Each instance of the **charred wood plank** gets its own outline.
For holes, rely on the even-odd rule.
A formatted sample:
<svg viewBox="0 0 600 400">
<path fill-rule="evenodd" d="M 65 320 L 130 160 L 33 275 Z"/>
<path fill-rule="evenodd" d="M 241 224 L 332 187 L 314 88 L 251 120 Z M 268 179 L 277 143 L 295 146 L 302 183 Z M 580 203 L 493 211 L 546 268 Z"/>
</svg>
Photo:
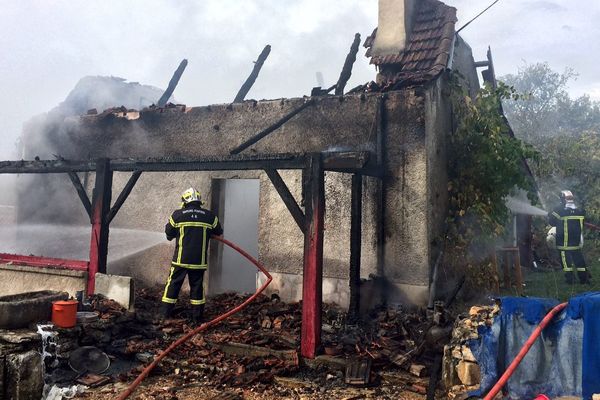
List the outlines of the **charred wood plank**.
<svg viewBox="0 0 600 400">
<path fill-rule="evenodd" d="M 310 99 L 303 104 L 299 107 L 293 110 L 276 122 L 255 135 L 244 142 L 229 152 L 233 155 L 238 154 L 259 141 L 266 136 L 279 128 L 292 118 L 314 103 L 314 100 Z"/>
<path fill-rule="evenodd" d="M 275 154 L 240 155 L 219 156 L 198 158 L 190 157 L 162 157 L 138 159 L 124 158 L 112 159 L 110 163 L 110 171 L 152 171 L 156 172 L 179 171 L 251 170 L 280 169 L 303 169 L 307 165 L 307 161 L 313 154 L 321 157 L 321 153 L 277 153 Z M 29 161 L 21 160 L 19 161 L 0 161 L 0 174 L 51 173 L 92 172 L 96 171 L 96 161 L 40 160 Z M 322 162 L 324 170 L 350 172 L 369 171 L 367 164 L 369 157 L 369 152 L 327 152 L 322 155 Z"/>
<path fill-rule="evenodd" d="M 348 313 L 350 321 L 357 321 L 360 310 L 360 286 L 361 264 L 362 222 L 362 175 L 355 173 L 352 177 L 351 202 L 351 221 L 350 244 L 350 261 L 349 280 L 350 292 L 349 309 Z"/>
<path fill-rule="evenodd" d="M 356 33 L 352 44 L 349 52 L 345 60 L 340 76 L 336 85 L 335 95 L 343 95 L 344 89 L 347 83 L 351 76 L 353 64 L 354 64 L 361 40 L 361 37 L 359 33 Z"/>
<path fill-rule="evenodd" d="M 188 63 L 187 59 L 183 59 L 174 73 L 169 83 L 167 88 L 163 94 L 157 102 L 158 107 L 164 107 L 176 88 L 181 77 Z"/>
<path fill-rule="evenodd" d="M 253 85 L 265 61 L 270 53 L 271 49 L 271 45 L 266 45 L 258 57 L 256 61 L 252 71 L 238 92 L 233 102 L 238 103 L 242 102 Z"/>
<path fill-rule="evenodd" d="M 96 167 L 95 161 L 78 161 L 56 160 L 36 160 L 30 161 L 20 160 L 18 161 L 0 161 L 0 174 L 9 173 L 7 174 L 15 173 L 19 174 L 28 173 L 58 173 L 81 172 L 94 172 Z"/>
<path fill-rule="evenodd" d="M 303 233 L 305 232 L 305 217 L 304 213 L 296 201 L 286 184 L 281 177 L 277 170 L 273 169 L 265 169 L 265 171 L 270 180 L 298 226 Z"/>
<path fill-rule="evenodd" d="M 92 202 L 92 230 L 90 246 L 90 260 L 88 274 L 87 296 L 94 294 L 95 284 L 95 275 L 97 272 L 106 273 L 109 235 L 109 225 L 106 217 L 110 209 L 112 189 L 112 181 L 113 173 L 110 167 L 110 160 L 106 158 L 97 160 L 95 183 Z"/>
<path fill-rule="evenodd" d="M 92 212 L 92 208 L 91 203 L 85 189 L 82 184 L 80 179 L 76 172 L 68 172 L 68 175 L 77 192 L 78 195 L 91 221 Z"/>
<path fill-rule="evenodd" d="M 130 194 L 142 173 L 142 171 L 134 171 L 120 194 L 112 207 L 106 217 L 107 219 L 107 223 L 110 224 Z"/>
</svg>

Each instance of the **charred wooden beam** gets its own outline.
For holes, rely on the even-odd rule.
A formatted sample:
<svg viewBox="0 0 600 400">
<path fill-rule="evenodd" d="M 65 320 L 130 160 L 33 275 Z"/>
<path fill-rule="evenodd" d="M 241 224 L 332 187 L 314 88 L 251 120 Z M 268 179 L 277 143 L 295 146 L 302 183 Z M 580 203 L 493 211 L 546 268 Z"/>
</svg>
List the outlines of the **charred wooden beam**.
<svg viewBox="0 0 600 400">
<path fill-rule="evenodd" d="M 362 233 L 362 190 L 363 188 L 362 175 L 358 174 L 352 175 L 351 200 L 351 221 L 350 244 L 350 261 L 349 282 L 350 290 L 349 313 L 349 319 L 352 321 L 357 321 L 360 310 L 360 297 L 361 255 Z"/>
<path fill-rule="evenodd" d="M 107 215 L 107 223 L 110 224 L 130 194 L 142 173 L 142 171 L 134 171 L 112 207 Z"/>
<path fill-rule="evenodd" d="M 286 184 L 281 177 L 277 170 L 273 169 L 265 169 L 265 171 L 270 180 L 298 226 L 303 233 L 305 232 L 305 217 L 304 213 L 296 201 Z"/>
<path fill-rule="evenodd" d="M 92 213 L 92 208 L 91 203 L 85 189 L 82 184 L 80 179 L 76 172 L 69 172 L 68 175 L 71 181 L 74 186 L 88 216 L 91 221 Z"/>
<path fill-rule="evenodd" d="M 136 159 L 112 159 L 110 165 L 111 171 L 150 171 L 157 172 L 180 171 L 252 170 L 279 169 L 303 169 L 312 155 L 316 154 L 321 157 L 321 153 L 278 153 L 276 154 L 241 155 L 233 155 L 197 158 L 187 157 L 171 157 Z M 33 161 L 0 161 L 0 174 L 45 173 L 92 172 L 96 170 L 96 161 L 39 160 Z M 322 154 L 322 163 L 325 170 L 344 172 L 352 172 L 368 170 L 367 165 L 369 158 L 369 152 L 328 152 Z"/>
<path fill-rule="evenodd" d="M 258 57 L 256 61 L 252 71 L 238 92 L 233 102 L 238 103 L 242 102 L 253 85 L 265 61 L 270 53 L 271 49 L 271 45 L 266 45 Z"/>
<path fill-rule="evenodd" d="M 95 289 L 95 275 L 97 272 L 106 273 L 109 233 L 109 225 L 106 218 L 110 209 L 112 190 L 112 181 L 113 173 L 110 167 L 110 159 L 99 159 L 96 163 L 96 173 L 92 204 L 92 230 L 90 248 L 90 260 L 88 274 L 87 296 L 93 294 Z"/>
<path fill-rule="evenodd" d="M 301 335 L 301 353 L 303 357 L 312 358 L 316 356 L 321 339 L 323 256 L 324 226 L 325 199 L 323 162 L 319 154 L 315 154 L 310 157 L 308 166 L 304 175 L 305 207 L 304 263 L 303 270 L 302 322 Z"/>
<path fill-rule="evenodd" d="M 375 118 L 376 142 L 376 156 L 377 165 L 382 174 L 381 179 L 378 183 L 376 195 L 377 210 L 376 214 L 377 226 L 376 232 L 377 250 L 377 275 L 384 276 L 385 223 L 386 202 L 385 199 L 386 194 L 384 181 L 386 172 L 386 160 L 385 145 L 386 141 L 385 132 L 383 124 L 383 118 L 385 110 L 385 105 L 386 95 L 382 95 L 378 100 Z"/>
<path fill-rule="evenodd" d="M 336 85 L 335 95 L 343 95 L 344 89 L 348 80 L 350 79 L 354 62 L 355 62 L 361 39 L 360 33 L 356 33 L 352 44 L 349 52 L 345 60 L 340 76 Z"/>
<path fill-rule="evenodd" d="M 292 118 L 314 103 L 314 100 L 310 99 L 303 104 L 299 107 L 293 110 L 276 122 L 255 135 L 244 142 L 229 152 L 233 155 L 238 154 L 259 141 L 266 136 L 279 128 Z"/>
<path fill-rule="evenodd" d="M 56 160 L 38 160 L 30 161 L 20 160 L 18 161 L 0 161 L 0 174 L 7 174 L 42 173 L 58 173 L 81 172 L 91 172 L 95 171 L 96 165 L 95 161 L 78 161 Z"/>
<path fill-rule="evenodd" d="M 188 63 L 187 59 L 183 59 L 174 73 L 169 83 L 167 88 L 163 94 L 160 98 L 157 103 L 158 106 L 161 107 L 165 106 L 167 102 L 172 95 Z"/>
</svg>

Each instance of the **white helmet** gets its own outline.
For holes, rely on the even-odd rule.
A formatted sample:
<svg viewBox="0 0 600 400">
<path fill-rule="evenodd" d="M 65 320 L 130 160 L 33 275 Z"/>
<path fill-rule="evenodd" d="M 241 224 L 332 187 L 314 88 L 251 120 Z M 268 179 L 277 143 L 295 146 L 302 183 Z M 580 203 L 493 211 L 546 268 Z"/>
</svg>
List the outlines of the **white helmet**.
<svg viewBox="0 0 600 400">
<path fill-rule="evenodd" d="M 188 204 L 192 202 L 201 202 L 201 196 L 199 192 L 193 188 L 190 188 L 183 192 L 181 196 L 183 204 Z"/>
</svg>

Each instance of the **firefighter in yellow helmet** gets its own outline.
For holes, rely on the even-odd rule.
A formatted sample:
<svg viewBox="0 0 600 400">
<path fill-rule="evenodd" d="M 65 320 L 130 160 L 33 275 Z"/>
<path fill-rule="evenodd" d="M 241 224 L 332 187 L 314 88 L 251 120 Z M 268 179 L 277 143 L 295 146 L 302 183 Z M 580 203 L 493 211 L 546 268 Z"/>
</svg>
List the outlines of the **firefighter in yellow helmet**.
<svg viewBox="0 0 600 400">
<path fill-rule="evenodd" d="M 575 205 L 574 197 L 571 191 L 567 190 L 563 190 L 560 197 L 561 201 L 561 206 L 557 207 L 549 216 L 549 224 L 556 228 L 555 233 L 555 241 L 563 269 L 565 273 L 565 278 L 568 283 L 573 283 L 575 279 L 574 274 L 576 270 L 580 282 L 585 284 L 590 283 L 591 274 L 587 271 L 585 260 L 582 253 L 583 241 L 583 232 L 585 213 Z"/>
<path fill-rule="evenodd" d="M 203 208 L 200 193 L 193 188 L 188 188 L 181 196 L 182 208 L 174 211 L 165 227 L 166 236 L 168 240 L 176 239 L 176 244 L 169 274 L 162 299 L 161 313 L 163 318 L 167 318 L 171 316 L 184 280 L 187 274 L 190 287 L 190 301 L 192 308 L 192 317 L 195 322 L 202 322 L 205 300 L 203 285 L 203 275 L 208 266 L 208 257 L 207 253 L 210 237 L 222 235 L 223 231 L 217 216 L 209 210 Z"/>
</svg>

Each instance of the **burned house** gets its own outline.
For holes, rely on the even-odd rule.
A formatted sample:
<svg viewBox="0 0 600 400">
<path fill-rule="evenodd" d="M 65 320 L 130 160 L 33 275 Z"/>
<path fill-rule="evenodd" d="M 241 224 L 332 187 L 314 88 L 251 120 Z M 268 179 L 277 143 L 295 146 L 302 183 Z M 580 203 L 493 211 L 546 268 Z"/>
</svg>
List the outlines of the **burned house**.
<svg viewBox="0 0 600 400">
<path fill-rule="evenodd" d="M 350 301 L 349 266 L 356 249 L 351 253 L 351 226 L 360 225 L 360 275 L 364 291 L 363 300 L 377 302 L 382 296 L 389 302 L 427 303 L 431 267 L 437 256 L 447 210 L 446 139 L 453 129 L 448 84 L 450 70 L 460 71 L 473 92 L 479 86 L 471 49 L 456 33 L 456 10 L 437 0 L 380 0 L 379 26 L 365 41 L 366 55 L 378 70 L 376 81 L 342 95 L 254 101 L 194 107 L 171 105 L 133 110 L 126 108 L 64 118 L 46 123 L 43 119 L 27 125 L 22 137 L 23 160 L 50 159 L 57 155 L 66 160 L 160 160 L 170 162 L 200 160 L 205 163 L 228 161 L 245 167 L 237 169 L 230 163 L 224 169 L 179 171 L 150 168 L 137 175 L 135 185 L 110 227 L 161 232 L 170 214 L 179 204 L 180 193 L 191 185 L 201 190 L 205 205 L 218 212 L 227 237 L 254 252 L 275 278 L 269 289 L 285 300 L 301 300 L 306 231 L 301 222 L 309 200 L 302 168 L 292 167 L 296 160 L 317 160 L 324 170 L 324 226 L 322 274 L 322 300 L 347 306 Z M 36 222 L 89 225 L 89 218 L 66 174 L 26 176 L 22 178 L 29 202 L 20 205 L 19 223 Z M 172 244 L 166 241 L 117 260 L 108 255 L 108 274 L 127 275 L 144 285 L 163 284 L 172 252 Z M 261 283 L 255 272 L 215 244 L 212 248 L 208 284 L 208 294 L 230 290 L 251 291 Z M 135 169 L 114 169 L 112 196 L 115 200 Z M 82 172 L 78 177 L 89 197 L 95 184 L 94 172 Z M 244 145 L 258 133 L 267 131 L 260 139 Z M 352 204 L 360 204 L 360 212 L 352 211 Z"/>
</svg>

